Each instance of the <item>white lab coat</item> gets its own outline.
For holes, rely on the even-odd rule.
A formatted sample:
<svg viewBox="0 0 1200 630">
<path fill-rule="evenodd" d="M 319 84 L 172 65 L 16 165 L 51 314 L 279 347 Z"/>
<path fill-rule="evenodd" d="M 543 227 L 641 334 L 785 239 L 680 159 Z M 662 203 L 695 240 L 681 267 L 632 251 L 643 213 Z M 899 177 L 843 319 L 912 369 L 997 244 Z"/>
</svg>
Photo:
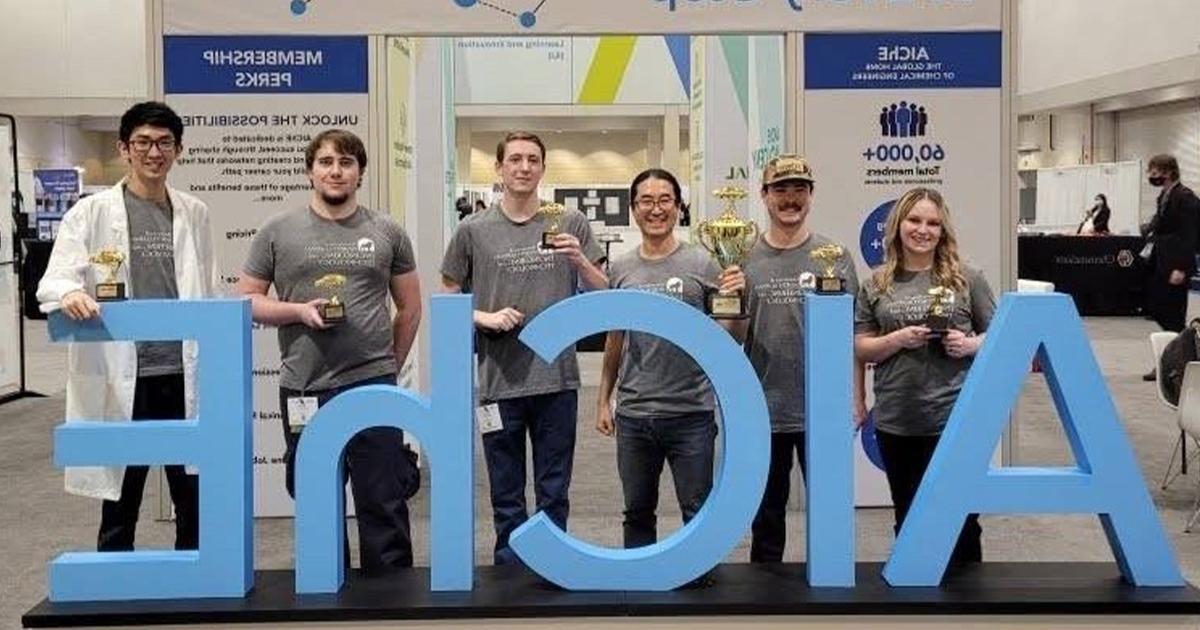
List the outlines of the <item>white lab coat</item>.
<svg viewBox="0 0 1200 630">
<path fill-rule="evenodd" d="M 113 248 L 129 256 L 129 234 L 122 182 L 110 189 L 80 201 L 67 212 L 62 221 L 45 274 L 39 284 L 37 294 L 41 310 L 46 313 L 59 309 L 62 297 L 71 291 L 83 289 L 94 295 L 94 287 L 105 271 L 90 263 L 89 258 L 103 249 Z M 137 369 L 136 345 L 132 342 L 70 344 L 68 351 L 68 376 L 66 392 L 66 418 L 79 420 L 129 421 L 132 415 Z M 173 211 L 174 266 L 179 299 L 191 300 L 215 297 L 217 284 L 212 235 L 207 206 L 197 198 L 173 189 L 168 189 Z M 69 467 L 65 476 L 66 490 L 73 494 L 109 500 L 119 500 L 125 467 Z M 196 345 L 195 341 L 184 341 L 182 355 L 185 374 L 185 397 L 187 417 L 195 417 L 196 405 L 195 387 Z M 128 265 L 121 265 L 117 280 L 131 286 Z"/>
</svg>

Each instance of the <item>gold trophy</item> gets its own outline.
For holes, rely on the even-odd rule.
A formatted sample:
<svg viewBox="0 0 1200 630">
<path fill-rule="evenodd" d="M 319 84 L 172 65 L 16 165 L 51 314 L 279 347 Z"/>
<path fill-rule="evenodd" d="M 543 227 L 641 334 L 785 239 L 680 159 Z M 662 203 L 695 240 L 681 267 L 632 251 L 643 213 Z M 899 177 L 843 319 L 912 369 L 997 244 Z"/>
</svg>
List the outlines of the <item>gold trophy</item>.
<svg viewBox="0 0 1200 630">
<path fill-rule="evenodd" d="M 846 279 L 836 275 L 836 264 L 843 258 L 845 251 L 840 245 L 829 244 L 817 248 L 810 252 L 810 258 L 822 264 L 822 274 L 816 278 L 815 293 L 825 295 L 841 294 L 846 292 Z"/>
<path fill-rule="evenodd" d="M 749 195 L 745 189 L 737 187 L 722 187 L 712 194 L 726 204 L 722 214 L 714 219 L 701 222 L 695 227 L 695 240 L 710 253 L 722 269 L 742 265 L 758 237 L 759 230 L 756 224 L 737 215 L 736 203 Z M 740 291 L 728 293 L 709 288 L 706 292 L 705 312 L 717 319 L 741 319 L 747 317 L 745 294 Z"/>
<path fill-rule="evenodd" d="M 564 205 L 556 203 L 548 203 L 541 206 L 539 210 L 539 214 L 543 215 L 546 223 L 542 236 L 540 245 L 542 249 L 554 249 L 553 240 L 560 233 L 562 217 L 565 215 L 566 209 Z"/>
<path fill-rule="evenodd" d="M 339 290 L 343 288 L 347 281 L 346 276 L 339 274 L 326 274 L 314 282 L 314 286 L 329 296 L 328 301 L 319 309 L 323 322 L 329 325 L 335 325 L 343 322 L 346 318 L 345 306 L 338 294 Z"/>
<path fill-rule="evenodd" d="M 125 254 L 114 248 L 105 248 L 90 257 L 89 262 L 107 270 L 104 280 L 96 284 L 95 291 L 95 298 L 99 301 L 119 301 L 127 299 L 125 283 L 117 281 L 117 273 L 120 267 L 125 261 Z"/>
<path fill-rule="evenodd" d="M 928 293 L 931 298 L 930 304 L 926 314 L 925 326 L 930 329 L 930 337 L 939 338 L 945 335 L 949 330 L 955 302 L 955 294 L 952 288 L 941 286 L 929 288 Z"/>
</svg>

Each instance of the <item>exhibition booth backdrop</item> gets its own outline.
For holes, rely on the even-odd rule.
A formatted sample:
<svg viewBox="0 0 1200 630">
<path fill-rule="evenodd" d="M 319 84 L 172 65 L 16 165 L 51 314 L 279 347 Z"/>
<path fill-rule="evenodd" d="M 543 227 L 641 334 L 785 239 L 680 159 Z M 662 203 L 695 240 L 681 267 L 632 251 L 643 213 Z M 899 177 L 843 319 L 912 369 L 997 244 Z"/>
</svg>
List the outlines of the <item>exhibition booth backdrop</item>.
<svg viewBox="0 0 1200 630">
<path fill-rule="evenodd" d="M 368 0 L 347 11 L 326 0 L 258 3 L 164 1 L 162 92 L 186 118 L 186 147 L 173 175 L 176 185 L 202 196 L 212 208 L 222 280 L 234 284 L 256 228 L 270 215 L 305 203 L 308 193 L 301 152 L 309 136 L 329 126 L 349 128 L 368 140 L 370 165 L 362 194 L 365 203 L 390 210 L 412 235 L 426 292 L 439 285 L 438 263 L 456 220 L 455 106 L 493 102 L 544 105 L 687 104 L 690 108 L 690 195 L 695 219 L 721 212 L 710 190 L 733 183 L 757 191 L 762 167 L 769 158 L 787 149 L 806 153 L 818 177 L 812 228 L 850 246 L 862 277 L 880 260 L 882 222 L 893 200 L 914 184 L 938 187 L 946 193 L 960 230 L 961 248 L 998 289 L 1013 285 L 1011 193 L 1010 84 L 1004 1 L 882 3 L 868 2 L 675 2 L 624 0 L 597 5 L 551 0 L 529 8 L 454 0 L 424 3 L 399 15 L 388 0 Z M 288 515 L 293 507 L 284 490 L 277 389 L 279 365 L 274 330 L 255 329 L 255 514 Z M 890 499 L 867 433 L 857 450 L 858 505 L 886 505 Z M 423 330 L 407 384 L 428 384 L 428 334 Z M 762 203 L 754 193 L 742 211 L 764 227 L 767 221 Z M 585 36 L 616 31 L 642 36 Z M 688 31 L 732 33 L 689 37 Z"/>
</svg>

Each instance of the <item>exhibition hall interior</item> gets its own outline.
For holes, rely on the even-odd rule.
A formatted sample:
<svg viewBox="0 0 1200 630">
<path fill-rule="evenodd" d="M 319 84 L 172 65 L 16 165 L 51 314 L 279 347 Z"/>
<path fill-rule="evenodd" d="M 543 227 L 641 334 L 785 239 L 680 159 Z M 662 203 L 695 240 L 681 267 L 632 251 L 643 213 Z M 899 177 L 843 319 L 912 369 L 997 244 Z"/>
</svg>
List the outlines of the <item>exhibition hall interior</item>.
<svg viewBox="0 0 1200 630">
<path fill-rule="evenodd" d="M 0 418 L 0 627 L 354 623 L 551 623 L 676 617 L 714 628 L 748 623 L 759 600 L 770 622 L 839 614 L 851 628 L 970 614 L 985 627 L 1060 627 L 1090 619 L 1099 627 L 1197 627 L 1200 610 L 1200 197 L 1200 3 L 1194 0 L 618 1 L 607 12 L 566 2 L 430 0 L 429 16 L 403 16 L 386 0 L 338 10 L 332 0 L 272 0 L 241 14 L 232 0 L 0 1 Z M 132 433 L 70 431 L 78 421 L 195 420 L 154 434 L 225 454 L 151 463 L 139 501 L 127 462 L 157 457 Z M 212 563 L 172 585 L 168 563 L 203 560 L 218 514 L 245 523 L 218 534 L 235 586 Z M 344 454 L 316 462 L 337 421 L 358 414 L 411 417 L 349 437 Z M 205 484 L 204 468 L 241 460 L 228 486 Z M 119 451 L 127 434 L 132 461 L 110 451 L 87 460 L 88 442 Z M 770 576 L 796 581 L 799 599 L 762 584 Z M 232 439 L 195 428 L 219 412 Z M 379 583 L 396 585 L 418 605 L 390 600 Z M 453 413 L 471 440 L 446 437 Z M 453 519 L 459 540 L 434 532 Z M 132 557 L 106 574 L 103 558 Z M 204 375 L 205 357 L 229 372 Z M 347 15 L 381 6 L 379 19 Z"/>
</svg>

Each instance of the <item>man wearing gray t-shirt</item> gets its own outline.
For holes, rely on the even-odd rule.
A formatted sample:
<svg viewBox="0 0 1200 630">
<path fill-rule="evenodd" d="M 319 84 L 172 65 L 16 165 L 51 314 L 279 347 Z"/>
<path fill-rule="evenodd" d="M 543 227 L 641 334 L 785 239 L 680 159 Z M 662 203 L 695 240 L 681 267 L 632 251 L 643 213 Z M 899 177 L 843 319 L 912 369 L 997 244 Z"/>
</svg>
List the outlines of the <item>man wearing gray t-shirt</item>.
<svg viewBox="0 0 1200 630">
<path fill-rule="evenodd" d="M 306 149 L 306 164 L 313 191 L 309 206 L 272 217 L 256 233 L 238 287 L 240 292 L 251 297 L 255 322 L 277 326 L 281 355 L 280 404 L 287 447 L 285 455 L 287 490 L 294 495 L 294 457 L 300 434 L 312 411 L 346 390 L 373 384 L 394 385 L 415 337 L 421 314 L 420 291 L 411 242 L 403 229 L 388 216 L 357 205 L 356 192 L 366 165 L 366 151 L 360 139 L 345 130 L 329 130 L 317 135 Z M 402 433 L 394 428 L 376 427 L 361 432 L 348 442 L 343 457 L 353 491 L 359 535 L 361 567 L 370 575 L 413 564 L 407 503 L 419 483 L 414 454 L 404 445 Z M 390 302 L 397 308 L 394 319 L 390 314 Z M 267 296 L 272 283 L 277 297 Z"/>
<path fill-rule="evenodd" d="M 700 510 L 713 484 L 714 439 L 717 434 L 712 387 L 704 373 L 691 357 L 675 345 L 647 333 L 612 331 L 607 334 L 597 410 L 597 430 L 606 436 L 616 436 L 618 469 L 625 502 L 623 529 L 624 547 L 631 548 L 653 544 L 657 541 L 656 514 L 660 478 L 664 463 L 669 463 L 684 524 Z M 739 268 L 722 271 L 704 249 L 677 240 L 673 232 L 680 215 L 681 186 L 669 171 L 651 168 L 635 177 L 630 189 L 634 218 L 643 238 L 639 248 L 614 259 L 609 266 L 610 288 L 652 292 L 671 297 L 703 311 L 705 293 L 716 288 L 728 292 L 744 290 L 745 278 Z M 614 389 L 616 393 L 615 415 L 612 404 Z"/>
<path fill-rule="evenodd" d="M 500 202 L 482 213 L 473 214 L 459 225 L 445 253 L 441 271 L 445 291 L 473 293 L 480 381 L 478 395 L 484 417 L 500 417 L 496 427 L 488 426 L 483 437 L 496 533 L 495 564 L 515 563 L 518 559 L 508 546 L 509 534 L 528 519 L 525 498 L 526 434 L 531 441 L 537 509 L 546 513 L 560 528 L 566 529 L 576 429 L 579 372 L 573 348 L 546 364 L 516 337 L 520 325 L 551 305 L 581 290 L 606 288 L 607 278 L 597 265 L 604 255 L 582 213 L 570 209 L 557 220 L 541 214 L 537 189 L 545 168 L 545 146 L 535 134 L 513 131 L 496 148 L 496 170 L 505 187 Z"/>
<path fill-rule="evenodd" d="M 818 247 L 833 244 L 828 238 L 810 231 L 807 224 L 814 193 L 813 172 L 805 159 L 795 155 L 781 155 L 769 161 L 764 170 L 761 193 L 771 224 L 752 249 L 746 262 L 745 272 L 749 286 L 749 318 L 746 323 L 745 350 L 760 379 L 768 405 L 772 433 L 769 475 L 762 502 L 752 525 L 751 562 L 781 562 L 786 542 L 786 512 L 794 452 L 802 472 L 806 466 L 805 427 L 804 301 L 806 293 L 813 289 L 816 277 L 823 274 L 823 265 L 809 256 Z M 846 291 L 853 296 L 858 290 L 856 271 L 849 255 L 844 255 L 835 265 L 835 274 L 846 280 Z"/>
</svg>

